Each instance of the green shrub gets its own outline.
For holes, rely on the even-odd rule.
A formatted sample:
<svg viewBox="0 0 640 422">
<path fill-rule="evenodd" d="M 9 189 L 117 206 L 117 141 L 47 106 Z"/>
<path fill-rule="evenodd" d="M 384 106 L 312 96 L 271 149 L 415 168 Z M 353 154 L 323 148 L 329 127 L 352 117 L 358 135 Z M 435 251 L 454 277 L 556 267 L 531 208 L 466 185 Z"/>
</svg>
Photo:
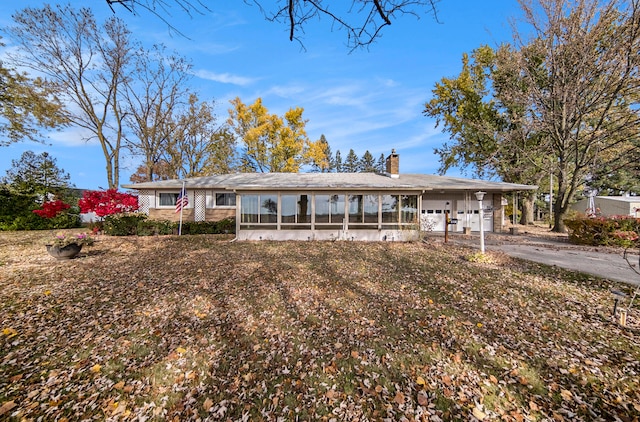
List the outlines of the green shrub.
<svg viewBox="0 0 640 422">
<path fill-rule="evenodd" d="M 104 217 L 103 230 L 105 234 L 116 236 L 136 235 L 139 224 L 147 219 L 147 216 L 143 214 L 115 214 Z"/>
<path fill-rule="evenodd" d="M 143 220 L 138 222 L 137 229 L 137 236 L 143 236 L 166 235 L 172 234 L 175 226 L 175 224 L 167 220 Z"/>
<path fill-rule="evenodd" d="M 108 235 L 117 236 L 137 235 L 143 236 L 178 234 L 178 223 L 165 220 L 149 220 L 146 215 L 142 214 L 133 213 L 131 214 L 119 214 L 107 216 L 103 220 L 101 227 L 104 233 Z M 216 222 L 208 221 L 202 221 L 198 222 L 190 221 L 184 221 L 182 224 L 182 234 L 190 235 L 201 234 L 214 234 L 235 233 L 235 219 L 225 219 Z"/>
<path fill-rule="evenodd" d="M 598 246 L 616 246 L 629 247 L 638 245 L 638 233 L 640 233 L 640 219 L 624 216 L 615 216 L 617 217 L 605 218 L 601 217 L 595 218 L 588 218 L 584 217 L 564 220 L 565 225 L 569 230 L 569 239 L 571 243 Z"/>
<path fill-rule="evenodd" d="M 212 234 L 216 233 L 217 226 L 215 222 L 205 221 L 196 222 L 192 221 L 185 221 L 182 225 L 182 234 L 189 234 L 193 235 L 198 234 Z"/>
<path fill-rule="evenodd" d="M 48 219 L 52 229 L 61 229 L 76 228 L 81 227 L 81 218 L 79 214 L 63 213 L 52 218 Z"/>
<path fill-rule="evenodd" d="M 197 222 L 191 221 L 183 222 L 182 227 L 182 234 L 188 234 L 192 235 L 199 234 L 216 234 L 235 233 L 235 219 L 224 219 L 216 222 L 210 221 L 201 221 Z M 177 232 L 177 224 L 176 226 L 176 234 Z"/>
<path fill-rule="evenodd" d="M 217 233 L 222 234 L 227 233 L 231 233 L 231 234 L 235 233 L 236 226 L 235 219 L 231 218 L 227 218 L 217 222 Z"/>
</svg>

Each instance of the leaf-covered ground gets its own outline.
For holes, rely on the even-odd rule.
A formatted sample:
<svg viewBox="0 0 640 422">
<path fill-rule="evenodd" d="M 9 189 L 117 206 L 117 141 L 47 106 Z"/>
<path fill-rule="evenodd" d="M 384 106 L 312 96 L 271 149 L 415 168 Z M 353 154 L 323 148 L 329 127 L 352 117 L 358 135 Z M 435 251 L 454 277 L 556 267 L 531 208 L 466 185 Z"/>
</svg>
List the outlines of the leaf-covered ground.
<svg viewBox="0 0 640 422">
<path fill-rule="evenodd" d="M 489 253 L 489 262 L 465 260 L 473 250 L 433 243 L 283 242 L 233 243 L 211 236 L 140 238 L 103 238 L 72 261 L 57 261 L 47 255 L 37 233 L 0 233 L 0 419 L 27 420 L 369 420 L 637 420 L 640 416 L 640 333 L 609 321 L 612 303 L 609 282 Z"/>
</svg>

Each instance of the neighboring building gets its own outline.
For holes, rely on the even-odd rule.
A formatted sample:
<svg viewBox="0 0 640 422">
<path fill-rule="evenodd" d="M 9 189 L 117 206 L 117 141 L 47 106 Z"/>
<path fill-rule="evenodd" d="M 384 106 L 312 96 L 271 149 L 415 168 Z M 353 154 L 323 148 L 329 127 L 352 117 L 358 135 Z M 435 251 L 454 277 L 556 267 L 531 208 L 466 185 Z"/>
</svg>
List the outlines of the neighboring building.
<svg viewBox="0 0 640 422">
<path fill-rule="evenodd" d="M 183 221 L 214 221 L 229 217 L 236 218 L 236 231 L 238 240 L 330 240 L 334 239 L 392 241 L 417 239 L 420 231 L 445 231 L 445 214 L 451 219 L 450 231 L 479 231 L 479 202 L 473 193 L 480 191 L 486 192 L 482 203 L 485 231 L 503 232 L 502 194 L 507 192 L 535 190 L 536 186 L 429 175 L 399 173 L 399 156 L 393 150 L 386 163 L 388 169 L 386 174 L 362 173 L 241 173 L 133 184 L 122 187 L 138 190 L 140 209 L 154 219 L 178 220 L 180 214 L 175 212 L 175 204 L 184 181 L 189 203 L 183 210 Z"/>
<path fill-rule="evenodd" d="M 574 210 L 584 214 L 588 214 L 595 211 L 595 214 L 607 217 L 620 215 L 640 218 L 640 197 L 628 196 L 596 196 L 593 200 L 593 206 L 589 205 L 590 198 L 585 198 L 576 202 L 570 207 Z M 591 210 L 592 206 L 596 210 Z"/>
</svg>

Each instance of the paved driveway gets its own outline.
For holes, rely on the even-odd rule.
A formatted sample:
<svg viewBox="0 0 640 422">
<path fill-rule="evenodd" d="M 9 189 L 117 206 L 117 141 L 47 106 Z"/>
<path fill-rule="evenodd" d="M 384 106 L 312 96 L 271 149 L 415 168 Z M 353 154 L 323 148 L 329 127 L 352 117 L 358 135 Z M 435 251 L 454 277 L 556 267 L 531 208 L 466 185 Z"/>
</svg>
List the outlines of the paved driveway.
<svg viewBox="0 0 640 422">
<path fill-rule="evenodd" d="M 622 251 L 605 248 L 587 248 L 569 244 L 565 242 L 561 242 L 531 238 L 519 235 L 492 235 L 486 239 L 486 251 L 495 250 L 500 251 L 510 256 L 581 272 L 595 275 L 607 279 L 635 285 L 640 285 L 640 276 L 633 271 L 623 257 Z M 454 241 L 470 245 L 475 245 L 479 247 L 479 240 L 476 235 L 469 239 L 458 238 Z M 639 258 L 636 250 L 630 259 L 637 270 L 639 265 Z"/>
</svg>

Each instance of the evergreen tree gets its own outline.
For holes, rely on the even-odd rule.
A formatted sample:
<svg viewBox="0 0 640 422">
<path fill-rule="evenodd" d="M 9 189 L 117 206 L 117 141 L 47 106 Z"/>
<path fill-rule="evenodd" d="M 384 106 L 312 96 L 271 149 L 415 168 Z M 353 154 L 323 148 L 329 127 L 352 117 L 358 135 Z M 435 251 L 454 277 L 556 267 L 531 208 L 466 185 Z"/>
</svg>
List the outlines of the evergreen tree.
<svg viewBox="0 0 640 422">
<path fill-rule="evenodd" d="M 324 145 L 324 147 L 327 159 L 328 164 L 327 168 L 320 170 L 323 172 L 333 172 L 334 170 L 334 164 L 332 159 L 332 155 L 331 148 L 329 144 L 324 135 L 325 134 L 322 134 L 320 140 Z"/>
<path fill-rule="evenodd" d="M 41 201 L 53 199 L 52 196 L 59 199 L 65 196 L 71 187 L 75 187 L 70 182 L 70 175 L 56 165 L 56 159 L 51 157 L 47 152 L 37 155 L 31 151 L 24 152 L 19 160 L 12 160 L 12 167 L 6 172 L 6 176 L 2 180 L 3 184 L 8 185 L 12 191 L 25 195 L 37 195 Z"/>
<path fill-rule="evenodd" d="M 386 162 L 384 154 L 382 152 L 376 164 L 376 171 L 379 173 L 385 173 L 386 171 Z"/>
<path fill-rule="evenodd" d="M 375 173 L 377 169 L 376 166 L 376 162 L 373 157 L 371 153 L 367 150 L 360 159 L 359 164 L 359 171 L 367 173 Z"/>
<path fill-rule="evenodd" d="M 357 155 L 353 149 L 350 149 L 349 153 L 346 158 L 343 167 L 343 171 L 346 172 L 351 173 L 358 172 L 359 170 L 359 159 Z"/>
<path fill-rule="evenodd" d="M 339 173 L 344 171 L 343 170 L 343 165 L 340 150 L 337 150 L 335 155 L 335 159 L 333 165 L 334 170 Z"/>
</svg>

